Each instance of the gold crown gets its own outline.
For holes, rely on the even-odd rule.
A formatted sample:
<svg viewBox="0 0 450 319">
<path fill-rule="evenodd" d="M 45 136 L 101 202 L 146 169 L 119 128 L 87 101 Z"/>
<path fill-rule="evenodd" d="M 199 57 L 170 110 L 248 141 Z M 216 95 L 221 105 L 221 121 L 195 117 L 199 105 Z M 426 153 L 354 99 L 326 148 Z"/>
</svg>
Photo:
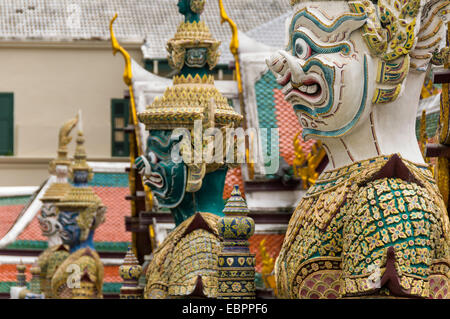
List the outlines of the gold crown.
<svg viewBox="0 0 450 319">
<path fill-rule="evenodd" d="M 211 33 L 209 29 L 203 21 L 195 22 L 183 22 L 178 26 L 177 31 L 173 39 L 169 40 L 168 44 L 175 41 L 182 41 L 187 44 L 196 44 L 196 42 L 200 42 L 201 44 L 208 45 L 218 42 L 220 42 L 213 38 Z"/>
<path fill-rule="evenodd" d="M 81 230 L 81 240 L 86 240 L 90 230 L 98 227 L 105 219 L 104 215 L 106 211 L 106 207 L 103 205 L 101 200 L 90 187 L 77 187 L 71 186 L 70 190 L 59 202 L 55 204 L 59 211 L 79 211 L 79 215 L 77 217 L 77 222 Z"/>
<path fill-rule="evenodd" d="M 42 198 L 40 200 L 43 202 L 53 202 L 60 201 L 67 193 L 71 188 L 71 185 L 67 183 L 54 183 L 50 185 L 50 186 L 46 191 Z"/>
<path fill-rule="evenodd" d="M 171 67 L 180 71 L 184 64 L 186 49 L 191 48 L 207 48 L 207 62 L 210 69 L 213 69 L 217 64 L 220 54 L 218 50 L 221 42 L 213 38 L 209 29 L 203 21 L 197 22 L 183 22 L 180 24 L 174 37 L 167 42 L 166 49 L 169 54 L 168 60 Z"/>
<path fill-rule="evenodd" d="M 228 103 L 227 99 L 220 93 L 214 85 L 214 77 L 205 75 L 201 78 L 198 74 L 194 77 L 190 76 L 175 76 L 173 81 L 174 85 L 166 89 L 164 95 L 160 98 L 156 97 L 154 101 L 145 111 L 138 114 L 139 120 L 146 125 L 147 130 L 168 129 L 172 129 L 180 127 L 189 128 L 193 128 L 195 120 L 201 120 L 205 123 L 214 121 L 214 126 L 223 127 L 231 125 L 235 127 L 239 126 L 242 118 Z M 210 110 L 212 106 L 215 110 Z"/>
<path fill-rule="evenodd" d="M 59 203 L 55 204 L 59 207 L 64 208 L 83 208 L 91 206 L 96 205 L 98 206 L 102 204 L 101 200 L 90 187 L 75 187 L 69 185 L 70 189 L 61 199 Z"/>
</svg>

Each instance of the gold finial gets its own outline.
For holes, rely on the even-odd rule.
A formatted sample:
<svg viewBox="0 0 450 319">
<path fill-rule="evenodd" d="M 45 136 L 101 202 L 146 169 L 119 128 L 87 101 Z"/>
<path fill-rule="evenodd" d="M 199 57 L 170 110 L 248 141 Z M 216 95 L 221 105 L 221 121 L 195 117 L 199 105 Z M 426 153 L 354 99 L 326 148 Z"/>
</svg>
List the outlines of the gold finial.
<svg viewBox="0 0 450 319">
<path fill-rule="evenodd" d="M 238 31 L 236 23 L 228 16 L 224 7 L 222 0 L 218 0 L 221 18 L 221 24 L 227 22 L 231 28 L 232 36 L 230 43 L 230 51 L 234 57 L 235 63 L 235 70 L 236 80 L 238 85 L 239 101 L 240 101 L 241 113 L 243 117 L 242 125 L 244 130 L 247 128 L 245 107 L 245 103 L 243 91 L 243 87 L 240 67 L 239 52 L 239 44 Z M 246 140 L 246 155 L 247 165 L 249 177 L 252 180 L 254 177 L 255 172 L 254 167 L 254 163 L 249 152 L 249 144 L 254 142 Z"/>
<path fill-rule="evenodd" d="M 63 124 L 59 131 L 58 144 L 57 158 L 51 161 L 49 165 L 49 172 L 52 174 L 56 174 L 56 165 L 63 165 L 70 166 L 70 161 L 67 155 L 68 153 L 67 145 L 71 142 L 72 138 L 70 135 L 72 131 L 78 122 L 78 115 L 76 118 L 69 120 Z"/>
<path fill-rule="evenodd" d="M 121 46 L 120 45 L 115 36 L 113 29 L 113 24 L 116 19 L 117 19 L 118 15 L 117 13 L 116 13 L 110 22 L 110 28 L 111 42 L 113 51 L 113 55 L 116 55 L 117 52 L 120 52 L 124 58 L 125 62 L 125 67 L 123 77 L 125 84 L 129 85 L 133 84 L 131 82 L 132 76 L 131 59 L 129 53 Z"/>
<path fill-rule="evenodd" d="M 247 147 L 245 151 L 246 155 L 246 163 L 247 163 L 249 179 L 252 180 L 254 179 L 255 169 L 254 171 L 255 161 L 253 152 L 250 152 L 249 148 Z M 249 143 L 253 148 L 254 139 L 254 135 L 252 130 L 250 133 Z"/>
<path fill-rule="evenodd" d="M 234 57 L 236 65 L 236 77 L 237 79 L 239 92 L 242 92 L 242 82 L 240 72 L 239 56 L 238 55 L 239 46 L 238 31 L 236 23 L 230 18 L 228 16 L 223 5 L 223 1 L 219 0 L 219 4 L 221 19 L 221 24 L 227 22 L 231 28 L 232 36 L 230 44 L 230 50 Z"/>
<path fill-rule="evenodd" d="M 123 264 L 119 268 L 119 275 L 124 281 L 122 286 L 120 290 L 120 299 L 142 299 L 143 288 L 139 287 L 139 279 L 141 275 L 142 271 L 142 267 L 139 263 L 137 259 L 132 251 L 131 247 L 129 247 L 124 259 Z"/>
<path fill-rule="evenodd" d="M 293 164 L 294 175 L 302 180 L 302 185 L 303 189 L 307 189 L 309 187 L 314 184 L 319 175 L 317 169 L 322 161 L 326 155 L 326 153 L 321 141 L 317 141 L 312 147 L 310 153 L 306 155 L 303 150 L 299 137 L 300 137 L 301 132 L 298 132 L 294 138 L 294 146 L 295 158 Z"/>
<path fill-rule="evenodd" d="M 78 134 L 76 142 L 77 144 L 74 156 L 74 161 L 72 167 L 72 180 L 74 177 L 74 173 L 77 171 L 88 171 L 87 182 L 91 180 L 93 176 L 92 169 L 88 164 L 87 161 L 87 156 L 86 151 L 84 145 L 85 140 L 84 135 L 82 131 L 78 131 Z"/>
<path fill-rule="evenodd" d="M 276 295 L 277 289 L 276 291 L 276 286 L 275 277 L 273 273 L 275 262 L 274 264 L 274 259 L 268 254 L 266 246 L 266 239 L 263 239 L 259 244 L 259 250 L 262 260 L 262 276 L 265 286 L 273 290 L 275 295 Z"/>
<path fill-rule="evenodd" d="M 26 287 L 26 276 L 25 271 L 26 273 L 26 267 L 23 263 L 21 259 L 20 262 L 21 263 L 17 265 L 16 268 L 18 272 L 17 275 L 17 286 L 20 287 Z"/>
<path fill-rule="evenodd" d="M 32 275 L 32 277 L 30 283 L 30 289 L 31 293 L 36 294 L 40 294 L 41 292 L 40 281 L 40 277 L 41 269 L 38 264 L 33 264 L 31 268 L 30 267 L 30 272 Z"/>
</svg>

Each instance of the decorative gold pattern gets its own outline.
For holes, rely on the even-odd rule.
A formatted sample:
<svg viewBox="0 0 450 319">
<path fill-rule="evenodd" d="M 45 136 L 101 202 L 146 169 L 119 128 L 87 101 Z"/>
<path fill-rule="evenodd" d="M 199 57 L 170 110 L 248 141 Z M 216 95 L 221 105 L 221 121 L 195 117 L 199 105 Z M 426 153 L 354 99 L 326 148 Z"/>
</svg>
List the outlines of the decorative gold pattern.
<svg viewBox="0 0 450 319">
<path fill-rule="evenodd" d="M 191 0 L 190 7 L 192 11 L 198 14 L 200 14 L 204 11 L 204 7 L 206 2 L 206 0 Z"/>
<path fill-rule="evenodd" d="M 374 274 L 370 267 L 379 267 L 381 277 L 385 274 L 387 246 L 395 249 L 395 267 L 400 284 L 406 295 L 422 297 L 433 297 L 428 287 L 428 278 L 433 261 L 441 259 L 446 266 L 450 265 L 450 233 L 448 217 L 442 198 L 427 167 L 421 166 L 402 160 L 419 184 L 404 181 L 398 178 L 389 178 L 370 180 L 389 160 L 391 156 L 383 156 L 356 163 L 349 166 L 323 173 L 299 204 L 291 219 L 280 255 L 277 260 L 276 266 L 278 291 L 280 296 L 286 298 L 301 298 L 310 295 L 311 291 L 304 294 L 299 294 L 307 276 L 321 270 L 339 271 L 341 280 L 339 296 L 371 295 L 377 292 L 369 283 L 369 277 Z M 326 290 L 337 284 L 330 280 Z M 311 264 L 310 268 L 305 268 L 305 264 Z M 323 259 L 323 264 L 316 262 Z"/>
<path fill-rule="evenodd" d="M 73 177 L 73 172 L 78 170 L 79 171 L 87 171 L 88 173 L 88 181 L 90 181 L 91 180 L 93 176 L 92 169 L 87 163 L 87 158 L 86 151 L 84 145 L 85 140 L 84 135 L 82 131 L 79 131 L 78 134 L 76 142 L 77 143 L 74 155 L 74 160 L 72 164 L 71 169 L 72 179 Z"/>
<path fill-rule="evenodd" d="M 56 174 L 56 165 L 64 165 L 69 167 L 71 164 L 71 162 L 67 155 L 68 153 L 67 145 L 69 144 L 72 139 L 70 136 L 71 132 L 78 122 L 78 117 L 74 118 L 76 119 L 72 119 L 64 123 L 59 132 L 58 145 L 58 155 L 56 159 L 51 161 L 49 165 L 49 172 L 52 174 Z"/>
<path fill-rule="evenodd" d="M 145 124 L 148 130 L 167 129 L 171 129 L 180 127 L 193 128 L 194 120 L 201 120 L 206 122 L 210 117 L 209 111 L 212 102 L 215 106 L 214 114 L 212 114 L 215 124 L 219 127 L 223 127 L 232 123 L 238 127 L 243 117 L 235 112 L 233 108 L 229 105 L 227 99 L 214 87 L 214 77 L 205 75 L 201 78 L 198 74 L 194 77 L 188 75 L 187 77 L 181 76 L 175 76 L 173 82 L 174 86 L 167 88 L 162 98 L 155 98 L 154 102 L 143 112 L 138 114 L 139 120 Z"/>
<path fill-rule="evenodd" d="M 98 197 L 90 187 L 74 187 L 72 186 L 70 190 L 61 200 L 61 201 L 55 204 L 59 211 L 75 209 L 80 211 L 80 212 L 77 218 L 77 222 L 81 229 L 81 239 L 82 241 L 86 240 L 90 230 L 98 227 L 105 219 L 104 215 L 106 210 L 106 207 L 102 205 L 101 199 Z"/>
<path fill-rule="evenodd" d="M 40 199 L 43 203 L 50 202 L 55 202 L 61 200 L 67 193 L 71 188 L 71 185 L 68 183 L 52 183 L 48 188 L 44 194 Z"/>
<path fill-rule="evenodd" d="M 52 292 L 54 297 L 60 299 L 69 299 L 80 296 L 81 291 L 77 290 L 75 295 L 71 288 L 68 287 L 68 282 L 72 283 L 70 279 L 82 281 L 83 277 L 86 273 L 94 284 L 94 286 L 90 286 L 89 284 L 83 285 L 83 289 L 90 289 L 89 294 L 85 291 L 83 294 L 92 298 L 103 298 L 102 291 L 104 272 L 103 265 L 98 254 L 94 251 L 88 248 L 82 248 L 71 254 L 58 268 L 52 279 L 51 284 Z M 76 269 L 80 269 L 79 277 L 77 277 Z"/>
<path fill-rule="evenodd" d="M 196 229 L 186 234 L 185 233 L 190 226 L 196 215 L 193 216 L 181 223 L 176 229 L 172 231 L 160 246 L 154 251 L 154 256 L 147 269 L 146 278 L 146 286 L 144 292 L 144 298 L 149 299 L 158 299 L 163 298 L 187 296 L 194 290 L 198 275 L 201 275 L 203 286 L 203 293 L 208 297 L 217 297 L 217 256 L 220 250 L 220 242 L 217 231 L 216 226 L 219 216 L 208 213 L 199 213 L 203 219 L 213 232 L 212 233 L 204 229 Z"/>
<path fill-rule="evenodd" d="M 395 0 L 380 0 L 376 6 L 369 0 L 353 1 L 349 3 L 352 12 L 359 13 L 366 13 L 368 17 L 367 23 L 362 28 L 362 34 L 368 46 L 374 54 L 380 57 L 378 68 L 377 82 L 381 84 L 387 85 L 387 87 L 377 87 L 373 100 L 373 104 L 380 103 L 388 103 L 394 101 L 398 96 L 403 82 L 409 71 L 410 65 L 410 61 L 409 54 L 413 48 L 416 36 L 415 27 L 420 5 L 420 0 L 414 0 L 403 1 Z"/>
<path fill-rule="evenodd" d="M 57 269 L 62 263 L 69 255 L 69 252 L 67 247 L 63 245 L 56 245 L 46 249 L 43 253 L 40 254 L 37 260 L 37 263 L 41 270 L 40 275 L 40 282 L 41 290 L 44 294 L 46 299 L 51 299 L 52 297 L 51 282 L 52 278 L 55 273 Z"/>
<path fill-rule="evenodd" d="M 104 215 L 106 211 L 106 206 L 103 205 L 100 198 L 95 193 L 91 187 L 81 187 L 71 186 L 70 190 L 55 205 L 58 211 L 71 210 L 79 211 L 79 215 L 77 217 L 77 222 L 81 230 L 80 240 L 82 241 L 86 240 L 88 235 L 91 230 L 96 228 L 105 221 Z M 84 141 L 83 132 L 78 131 L 77 145 L 74 156 L 74 163 L 72 166 L 72 175 L 75 176 L 76 172 L 84 171 L 87 175 L 87 181 L 93 178 L 92 168 L 87 163 L 86 159 L 87 155 L 84 146 Z"/>
<path fill-rule="evenodd" d="M 123 264 L 119 268 L 119 274 L 123 281 L 124 281 L 120 290 L 120 299 L 142 299 L 143 288 L 139 286 L 139 279 L 142 272 L 142 267 L 135 256 L 130 246 L 125 256 Z"/>
<path fill-rule="evenodd" d="M 262 269 L 261 271 L 263 280 L 265 287 L 272 289 L 274 292 L 275 297 L 277 294 L 276 286 L 276 282 L 274 274 L 274 269 L 275 263 L 273 257 L 272 257 L 268 254 L 267 249 L 265 245 L 267 239 L 263 239 L 260 243 L 259 245 L 259 249 L 262 260 Z"/>
<path fill-rule="evenodd" d="M 320 164 L 326 155 L 325 147 L 324 149 L 321 141 L 317 141 L 312 147 L 311 151 L 307 155 L 303 152 L 300 140 L 298 138 L 302 132 L 300 132 L 295 135 L 294 140 L 294 146 L 295 158 L 293 162 L 293 169 L 295 176 L 302 180 L 302 188 L 305 189 L 309 188 L 310 186 L 314 184 L 319 175 L 317 169 Z"/>
<path fill-rule="evenodd" d="M 251 299 L 255 298 L 255 255 L 250 253 L 248 239 L 254 234 L 254 222 L 252 218 L 248 217 L 249 210 L 246 201 L 242 198 L 238 185 L 235 185 L 230 198 L 228 199 L 223 212 L 226 215 L 218 220 L 217 226 L 222 243 L 222 248 L 219 255 L 218 262 L 218 271 L 219 275 L 218 284 L 218 297 L 224 299 Z"/>
</svg>

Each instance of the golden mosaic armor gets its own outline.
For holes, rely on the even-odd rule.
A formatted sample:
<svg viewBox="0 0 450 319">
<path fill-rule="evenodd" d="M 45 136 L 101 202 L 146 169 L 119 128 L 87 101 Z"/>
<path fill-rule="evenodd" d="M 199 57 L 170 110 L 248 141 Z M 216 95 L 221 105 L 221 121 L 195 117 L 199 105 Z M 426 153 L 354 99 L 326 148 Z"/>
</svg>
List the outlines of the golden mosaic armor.
<svg viewBox="0 0 450 319">
<path fill-rule="evenodd" d="M 302 126 L 302 138 L 321 140 L 330 162 L 328 168 L 302 198 L 291 219 L 281 252 L 275 266 L 279 296 L 287 298 L 362 298 L 366 297 L 423 298 L 449 298 L 450 234 L 448 214 L 443 198 L 424 159 L 417 141 L 415 126 L 421 91 L 429 64 L 441 64 L 448 56 L 448 49 L 442 49 L 440 44 L 446 31 L 445 23 L 449 18 L 450 0 L 292 0 L 293 14 L 287 26 L 287 47 L 273 54 L 267 62 L 283 90 L 286 101 L 291 103 Z"/>
<path fill-rule="evenodd" d="M 213 298 L 217 296 L 218 271 L 217 267 L 218 263 L 218 255 L 220 251 L 220 242 L 216 226 L 220 216 L 209 213 L 198 213 L 186 220 L 173 230 L 155 252 L 146 274 L 146 286 L 144 292 L 144 298 L 153 299 L 158 299 L 184 297 L 192 295 Z M 200 271 L 201 277 L 198 277 Z"/>
<path fill-rule="evenodd" d="M 301 201 L 293 214 L 282 249 L 276 264 L 278 292 L 283 298 L 331 298 L 363 296 L 449 298 L 448 285 L 450 266 L 450 233 L 448 216 L 441 195 L 427 166 L 420 166 L 393 155 L 370 159 L 324 173 Z"/>
<path fill-rule="evenodd" d="M 102 290 L 104 273 L 103 272 L 103 266 L 100 260 L 98 253 L 88 248 L 82 248 L 71 254 L 58 268 L 51 282 L 52 295 L 60 299 L 73 299 L 83 297 L 86 299 L 94 299 L 102 298 Z"/>
<path fill-rule="evenodd" d="M 53 298 L 53 295 L 51 287 L 51 281 L 55 273 L 58 268 L 70 254 L 67 247 L 64 245 L 58 245 L 47 248 L 38 258 L 37 263 L 40 268 L 40 284 L 41 290 L 44 294 L 46 299 Z"/>
</svg>

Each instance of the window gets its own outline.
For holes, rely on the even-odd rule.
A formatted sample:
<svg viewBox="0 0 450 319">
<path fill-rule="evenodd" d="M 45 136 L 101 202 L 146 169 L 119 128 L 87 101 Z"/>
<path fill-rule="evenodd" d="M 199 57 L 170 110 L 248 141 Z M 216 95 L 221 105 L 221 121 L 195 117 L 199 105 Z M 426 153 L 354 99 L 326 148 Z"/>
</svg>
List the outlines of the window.
<svg viewBox="0 0 450 319">
<path fill-rule="evenodd" d="M 112 156 L 129 157 L 129 138 L 127 133 L 123 129 L 128 125 L 129 119 L 129 99 L 111 99 L 111 113 L 112 141 Z"/>
<path fill-rule="evenodd" d="M 14 97 L 13 93 L 0 93 L 0 155 L 13 155 L 14 143 L 14 115 L 13 111 L 14 105 Z"/>
</svg>

